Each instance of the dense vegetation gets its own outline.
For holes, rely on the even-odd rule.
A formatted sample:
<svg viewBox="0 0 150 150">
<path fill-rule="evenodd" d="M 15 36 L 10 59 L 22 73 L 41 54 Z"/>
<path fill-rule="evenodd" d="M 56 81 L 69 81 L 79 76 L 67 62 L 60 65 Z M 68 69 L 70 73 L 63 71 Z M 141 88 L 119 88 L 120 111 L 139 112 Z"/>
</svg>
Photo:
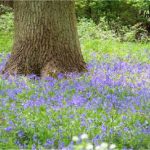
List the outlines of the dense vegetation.
<svg viewBox="0 0 150 150">
<path fill-rule="evenodd" d="M 77 3 L 76 4 L 77 16 L 80 17 L 84 17 L 93 19 L 95 22 L 99 22 L 100 20 L 100 18 L 105 17 L 107 22 L 111 23 L 111 21 L 120 21 L 122 25 L 133 25 L 138 22 L 146 22 L 150 14 L 150 2 L 146 0 L 140 0 L 136 1 L 130 0 L 122 0 L 112 1 L 108 1 L 100 0 L 102 1 L 96 0 L 79 0 L 75 2 Z"/>
<path fill-rule="evenodd" d="M 88 72 L 82 75 L 71 74 L 68 79 L 64 79 L 61 73 L 57 79 L 49 77 L 41 80 L 33 75 L 26 77 L 12 77 L 8 79 L 4 77 L 0 76 L 0 148 L 5 149 L 49 149 L 53 148 L 66 149 L 94 149 L 100 150 L 107 149 L 150 149 L 149 139 L 150 137 L 150 122 L 149 118 L 150 98 L 150 49 L 149 36 L 144 34 L 143 38 L 138 41 L 134 36 L 138 28 L 126 28 L 127 26 L 121 25 L 119 29 L 125 29 L 117 33 L 110 27 L 105 19 L 96 20 L 86 17 L 83 11 L 86 7 L 84 1 L 77 1 L 80 2 L 77 6 L 82 4 L 82 9 L 80 16 L 85 16 L 78 23 L 78 29 L 83 55 L 87 63 Z M 14 17 L 12 12 L 8 12 L 0 17 L 0 71 L 4 66 L 7 59 L 8 59 L 12 44 L 13 28 L 12 18 Z M 100 1 L 94 0 L 92 6 L 96 12 L 95 3 Z M 106 1 L 101 1 L 101 3 L 106 4 Z M 124 1 L 118 1 L 119 4 Z M 116 144 L 116 148 L 112 144 Z M 127 1 L 131 3 L 133 1 Z M 144 4 L 148 2 L 146 0 Z"/>
<path fill-rule="evenodd" d="M 97 0 L 77 0 L 76 3 L 77 16 L 80 18 L 84 17 L 85 18 L 91 19 L 97 24 L 98 24 L 104 20 L 106 23 L 108 28 L 112 30 L 117 34 L 123 34 L 123 31 L 127 33 L 127 29 L 136 29 L 135 35 L 135 39 L 136 39 L 140 40 L 142 35 L 150 35 L 150 19 L 149 21 L 150 15 L 150 1 L 146 0 L 140 0 L 136 1 L 132 0 L 117 0 L 113 1 Z"/>
</svg>

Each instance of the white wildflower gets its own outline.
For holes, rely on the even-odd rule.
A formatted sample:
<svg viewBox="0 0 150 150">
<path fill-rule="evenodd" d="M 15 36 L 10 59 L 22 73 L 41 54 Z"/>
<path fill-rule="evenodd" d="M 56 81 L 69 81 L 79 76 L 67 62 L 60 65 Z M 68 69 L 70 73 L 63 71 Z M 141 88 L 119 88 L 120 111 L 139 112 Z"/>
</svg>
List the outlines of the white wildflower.
<svg viewBox="0 0 150 150">
<path fill-rule="evenodd" d="M 101 150 L 101 146 L 99 145 L 95 147 L 95 150 Z"/>
<path fill-rule="evenodd" d="M 89 142 L 86 146 L 86 150 L 93 150 L 93 145 L 90 143 Z"/>
<path fill-rule="evenodd" d="M 76 136 L 73 136 L 72 139 L 75 143 L 76 142 L 80 139 Z"/>
<path fill-rule="evenodd" d="M 102 142 L 102 144 L 95 147 L 95 150 L 108 150 L 108 144 L 104 142 L 103 144 Z"/>
<path fill-rule="evenodd" d="M 103 149 L 107 149 L 108 147 L 108 143 L 103 142 L 101 145 L 101 146 Z"/>
<path fill-rule="evenodd" d="M 116 145 L 115 144 L 111 144 L 109 148 L 111 149 L 111 150 L 116 148 Z"/>
<path fill-rule="evenodd" d="M 88 135 L 86 134 L 82 134 L 81 137 L 82 140 L 87 139 L 88 139 Z"/>
</svg>

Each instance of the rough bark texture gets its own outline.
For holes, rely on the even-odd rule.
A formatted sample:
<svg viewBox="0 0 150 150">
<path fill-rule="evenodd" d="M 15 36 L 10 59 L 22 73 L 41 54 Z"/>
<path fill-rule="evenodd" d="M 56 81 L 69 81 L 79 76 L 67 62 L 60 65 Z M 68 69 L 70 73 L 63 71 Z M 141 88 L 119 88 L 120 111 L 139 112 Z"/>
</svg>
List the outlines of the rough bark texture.
<svg viewBox="0 0 150 150">
<path fill-rule="evenodd" d="M 47 76 L 52 74 L 73 72 L 81 72 L 86 70 L 86 65 L 84 61 L 81 53 L 79 41 L 77 32 L 76 23 L 75 10 L 74 1 L 63 1 L 59 0 L 55 1 L 54 0 L 50 1 L 14 1 L 14 7 L 15 21 L 14 19 L 15 27 L 15 32 L 14 43 L 12 52 L 11 56 L 6 65 L 2 73 L 15 74 L 23 74 L 21 75 L 35 74 L 39 76 Z"/>
</svg>

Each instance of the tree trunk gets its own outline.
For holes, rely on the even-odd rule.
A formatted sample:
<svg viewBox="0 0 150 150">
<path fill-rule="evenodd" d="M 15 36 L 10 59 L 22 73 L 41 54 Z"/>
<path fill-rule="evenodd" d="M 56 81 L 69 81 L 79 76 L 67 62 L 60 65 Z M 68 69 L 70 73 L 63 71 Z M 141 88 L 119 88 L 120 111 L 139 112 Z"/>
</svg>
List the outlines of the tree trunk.
<svg viewBox="0 0 150 150">
<path fill-rule="evenodd" d="M 77 72 L 81 72 L 86 70 L 86 65 L 83 59 L 81 52 L 77 31 L 76 24 L 75 10 L 74 1 L 62 1 L 60 0 L 42 1 L 14 1 L 14 13 L 15 17 L 14 21 L 15 25 L 15 30 L 14 43 L 12 52 L 11 56 L 6 65 L 2 73 L 7 73 L 12 75 L 16 74 L 27 75 L 31 74 L 35 74 L 39 76 L 47 76 L 52 74 L 63 73 Z"/>
</svg>

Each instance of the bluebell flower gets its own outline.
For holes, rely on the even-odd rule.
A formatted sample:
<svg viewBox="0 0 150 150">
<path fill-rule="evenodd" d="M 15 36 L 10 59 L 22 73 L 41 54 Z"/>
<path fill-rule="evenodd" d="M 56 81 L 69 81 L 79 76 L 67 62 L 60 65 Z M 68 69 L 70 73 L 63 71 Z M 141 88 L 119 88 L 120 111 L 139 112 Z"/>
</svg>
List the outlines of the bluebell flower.
<svg viewBox="0 0 150 150">
<path fill-rule="evenodd" d="M 32 150 L 36 150 L 36 145 L 34 143 L 32 146 Z"/>
<path fill-rule="evenodd" d="M 21 130 L 16 134 L 18 134 L 18 138 L 19 136 L 20 138 L 24 136 L 24 132 Z"/>
<path fill-rule="evenodd" d="M 5 131 L 9 132 L 13 130 L 13 127 L 12 126 L 8 126 L 8 127 L 4 129 Z"/>
<path fill-rule="evenodd" d="M 101 127 L 102 132 L 106 133 L 107 129 L 107 128 L 103 123 Z"/>
<path fill-rule="evenodd" d="M 54 142 L 54 140 L 48 139 L 47 139 L 45 144 L 44 145 L 45 148 L 51 148 L 53 146 Z"/>
</svg>

